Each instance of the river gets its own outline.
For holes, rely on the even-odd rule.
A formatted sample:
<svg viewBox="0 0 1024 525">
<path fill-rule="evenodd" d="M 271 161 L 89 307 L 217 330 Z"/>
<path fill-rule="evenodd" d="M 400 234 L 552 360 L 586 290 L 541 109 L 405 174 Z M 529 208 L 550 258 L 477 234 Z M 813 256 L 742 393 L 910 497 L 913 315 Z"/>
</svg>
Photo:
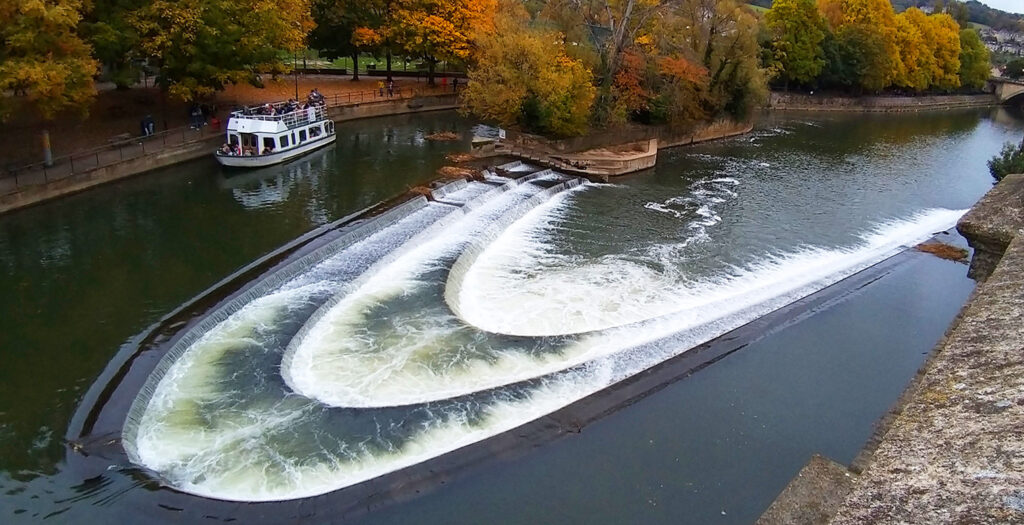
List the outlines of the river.
<svg viewBox="0 0 1024 525">
<path fill-rule="evenodd" d="M 778 114 L 766 117 L 749 136 L 662 152 L 656 169 L 605 185 L 585 184 L 538 198 L 560 178 L 523 185 L 482 199 L 472 213 L 449 221 L 435 238 L 410 237 L 416 245 L 380 266 L 346 298 L 331 299 L 337 280 L 315 276 L 260 304 L 246 322 L 220 328 L 230 339 L 202 343 L 220 353 L 176 382 L 151 387 L 173 414 L 146 412 L 133 458 L 181 490 L 227 500 L 276 500 L 326 493 L 528 422 L 861 270 L 950 225 L 992 185 L 984 162 L 1024 127 L 1001 109 L 903 115 Z M 230 177 L 204 159 L 0 217 L 0 479 L 0 515 L 16 520 L 94 522 L 212 516 L 275 519 L 318 515 L 296 501 L 258 510 L 161 489 L 115 450 L 78 469 L 63 439 L 82 397 L 116 354 L 131 351 L 139 335 L 166 314 L 233 271 L 303 233 L 382 201 L 432 177 L 447 152 L 467 149 L 472 122 L 442 113 L 340 124 L 338 145 L 284 167 Z M 904 257 L 847 299 L 799 317 L 695 374 L 585 427 L 584 433 L 492 462 L 429 488 L 427 495 L 356 517 L 371 521 L 398 522 L 517 522 L 547 517 L 612 522 L 645 515 L 644 521 L 704 522 L 712 516 L 754 517 L 811 453 L 822 452 L 849 462 L 972 290 L 962 265 L 919 255 Z M 256 344 L 236 352 L 238 339 L 276 341 L 309 322 L 301 341 Z M 445 271 L 474 242 L 474 256 L 454 278 Z M 456 143 L 430 143 L 426 133 L 453 130 L 464 138 Z M 442 212 L 433 204 L 420 213 L 425 228 Z M 481 197 L 487 188 L 470 185 L 462 199 Z M 381 381 L 361 381 L 383 368 L 391 372 Z M 299 396 L 284 395 L 277 370 Z M 176 402 L 202 407 L 183 417 Z M 329 509 L 331 493 L 311 501 Z M 256 434 L 238 439 L 240 428 Z"/>
</svg>

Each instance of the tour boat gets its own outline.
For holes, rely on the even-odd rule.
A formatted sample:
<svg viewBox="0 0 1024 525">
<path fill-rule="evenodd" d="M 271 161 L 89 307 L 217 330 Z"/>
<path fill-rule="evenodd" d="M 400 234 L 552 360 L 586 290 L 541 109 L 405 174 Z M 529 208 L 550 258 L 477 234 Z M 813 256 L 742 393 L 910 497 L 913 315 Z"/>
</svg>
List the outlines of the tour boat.
<svg viewBox="0 0 1024 525">
<path fill-rule="evenodd" d="M 226 148 L 220 149 L 214 154 L 219 163 L 225 166 L 251 168 L 268 166 L 284 162 L 332 143 L 336 138 L 334 122 L 325 117 L 325 108 L 320 104 L 288 111 L 285 103 L 278 103 L 235 111 L 231 113 L 227 126 Z"/>
</svg>

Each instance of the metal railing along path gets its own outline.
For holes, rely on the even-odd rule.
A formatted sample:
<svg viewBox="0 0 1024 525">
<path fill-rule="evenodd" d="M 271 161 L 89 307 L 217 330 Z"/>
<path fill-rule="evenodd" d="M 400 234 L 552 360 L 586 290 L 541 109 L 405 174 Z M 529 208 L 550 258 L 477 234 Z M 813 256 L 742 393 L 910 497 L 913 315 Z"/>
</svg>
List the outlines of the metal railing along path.
<svg viewBox="0 0 1024 525">
<path fill-rule="evenodd" d="M 224 135 L 222 127 L 204 126 L 197 128 L 184 126 L 163 131 L 147 136 L 136 136 L 113 141 L 109 144 L 79 151 L 54 158 L 50 165 L 40 162 L 14 167 L 0 168 L 0 196 L 16 193 L 23 188 L 58 181 L 77 174 L 162 152 L 174 148 Z M 387 89 L 324 95 L 324 111 L 337 107 L 351 106 L 369 102 L 410 99 L 420 96 L 437 95 L 455 92 L 454 86 L 425 87 L 410 89 L 397 86 L 394 93 L 389 95 Z"/>
</svg>

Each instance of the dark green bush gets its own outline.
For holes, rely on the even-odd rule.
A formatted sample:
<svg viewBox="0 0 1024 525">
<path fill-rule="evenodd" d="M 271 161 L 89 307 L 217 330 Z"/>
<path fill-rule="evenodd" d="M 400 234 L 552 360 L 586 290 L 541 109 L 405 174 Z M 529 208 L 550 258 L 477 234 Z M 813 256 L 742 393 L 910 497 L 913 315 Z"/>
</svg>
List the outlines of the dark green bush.
<svg viewBox="0 0 1024 525">
<path fill-rule="evenodd" d="M 988 166 L 991 174 L 996 180 L 1000 180 L 1008 174 L 1024 173 L 1024 151 L 1018 145 L 1008 142 L 1004 145 L 1000 154 L 988 161 Z"/>
</svg>

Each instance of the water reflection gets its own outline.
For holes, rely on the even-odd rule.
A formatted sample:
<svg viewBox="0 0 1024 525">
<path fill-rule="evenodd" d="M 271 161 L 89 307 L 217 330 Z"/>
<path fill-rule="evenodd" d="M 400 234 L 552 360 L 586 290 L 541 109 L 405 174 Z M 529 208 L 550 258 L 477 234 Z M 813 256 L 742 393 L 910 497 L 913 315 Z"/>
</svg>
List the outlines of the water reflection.
<svg viewBox="0 0 1024 525">
<path fill-rule="evenodd" d="M 328 173 L 334 159 L 334 146 L 330 146 L 281 165 L 246 171 L 225 169 L 219 178 L 218 185 L 231 191 L 233 198 L 244 207 L 250 209 L 258 209 L 270 207 L 287 201 L 297 185 L 303 183 L 308 185 L 312 194 L 316 195 L 320 186 L 320 179 Z M 316 218 L 312 222 L 319 223 L 329 215 L 328 211 L 315 206 L 309 213 Z"/>
</svg>

